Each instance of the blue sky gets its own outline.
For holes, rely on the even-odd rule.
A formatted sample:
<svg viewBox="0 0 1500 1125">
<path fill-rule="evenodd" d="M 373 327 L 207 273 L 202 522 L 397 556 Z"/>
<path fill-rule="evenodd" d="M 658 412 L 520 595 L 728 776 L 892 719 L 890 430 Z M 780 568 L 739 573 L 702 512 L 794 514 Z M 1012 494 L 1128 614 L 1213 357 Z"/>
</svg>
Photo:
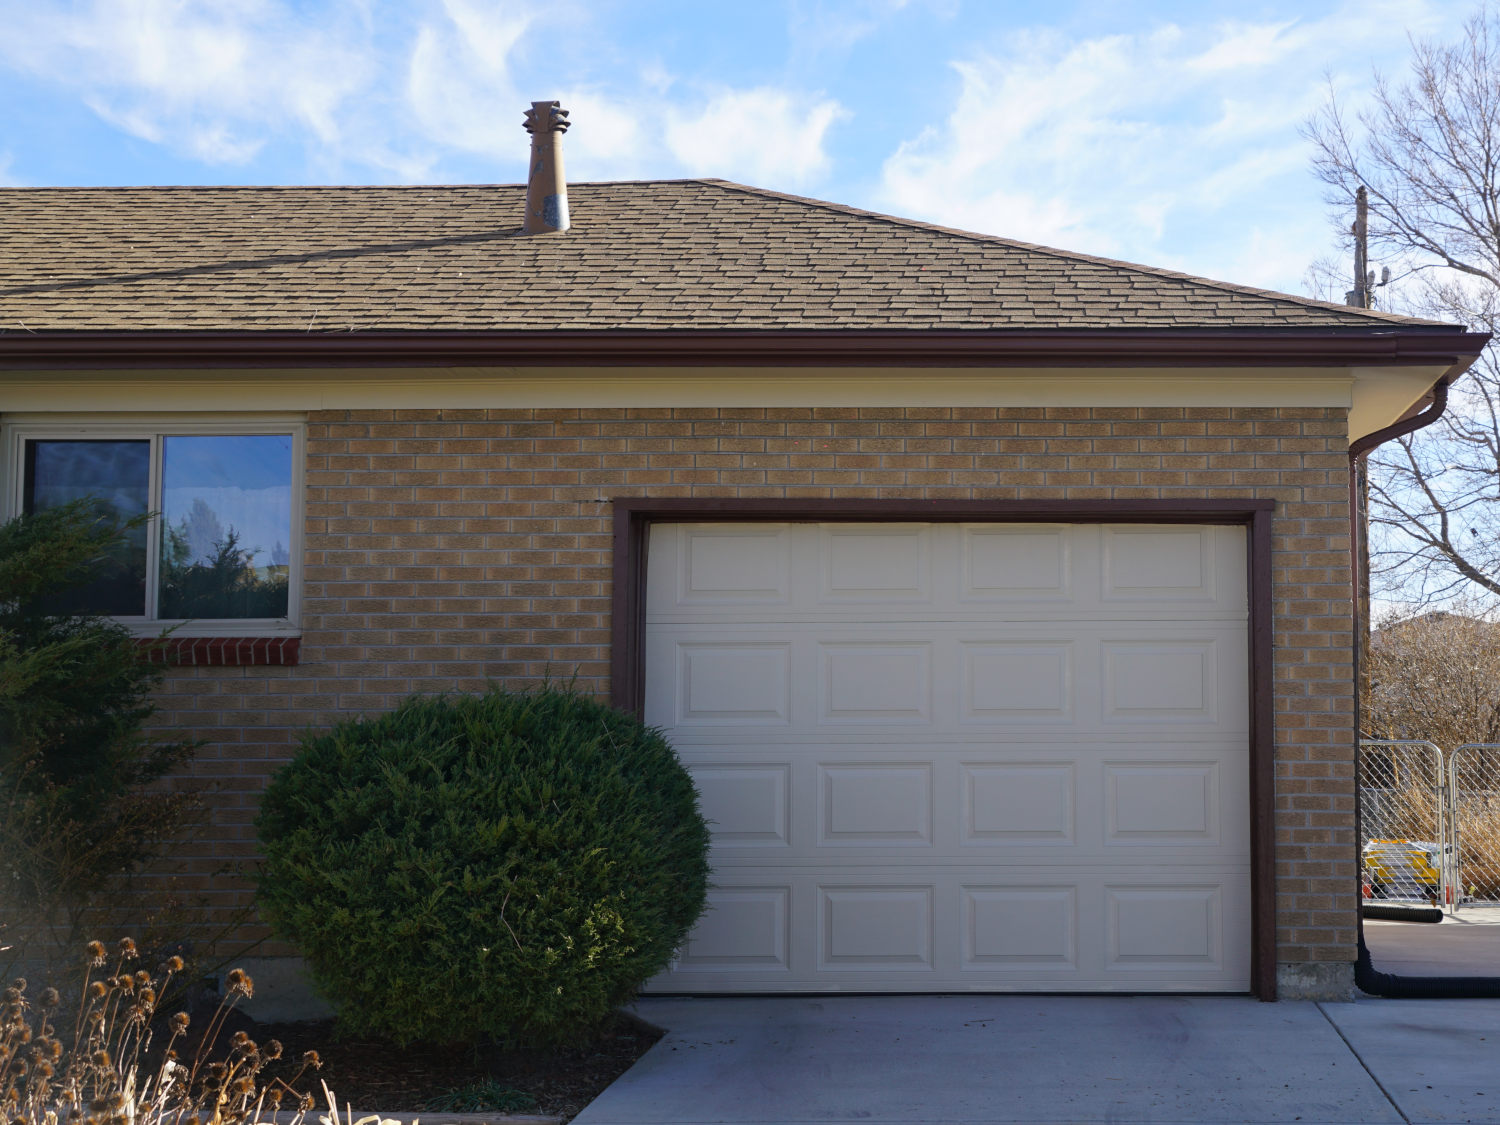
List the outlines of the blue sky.
<svg viewBox="0 0 1500 1125">
<path fill-rule="evenodd" d="M 1337 246 L 1298 126 L 1325 98 L 1329 79 L 1352 106 L 1369 90 L 1374 69 L 1402 78 L 1412 37 L 1454 38 L 1473 4 L 1422 0 L 1328 3 L 883 0 L 0 0 L 0 185 L 519 182 L 528 150 L 520 115 L 531 99 L 560 98 L 573 116 L 565 154 L 572 181 L 712 175 L 985 232 L 1300 293 L 1308 264 Z"/>
</svg>

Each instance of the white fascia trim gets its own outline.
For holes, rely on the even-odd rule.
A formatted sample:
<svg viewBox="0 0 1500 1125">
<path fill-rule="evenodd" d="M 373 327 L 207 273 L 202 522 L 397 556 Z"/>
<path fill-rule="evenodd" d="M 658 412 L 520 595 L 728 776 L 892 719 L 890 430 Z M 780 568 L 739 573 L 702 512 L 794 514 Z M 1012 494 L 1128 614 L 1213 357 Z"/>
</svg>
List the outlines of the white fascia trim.
<svg viewBox="0 0 1500 1125">
<path fill-rule="evenodd" d="M 350 409 L 536 409 L 559 408 L 934 406 L 1173 406 L 1350 407 L 1354 377 L 1347 368 L 1039 368 L 1017 369 L 933 368 L 594 368 L 376 368 L 243 371 L 161 371 L 6 373 L 0 377 L 8 410 L 56 413 L 79 411 L 308 411 Z"/>
</svg>

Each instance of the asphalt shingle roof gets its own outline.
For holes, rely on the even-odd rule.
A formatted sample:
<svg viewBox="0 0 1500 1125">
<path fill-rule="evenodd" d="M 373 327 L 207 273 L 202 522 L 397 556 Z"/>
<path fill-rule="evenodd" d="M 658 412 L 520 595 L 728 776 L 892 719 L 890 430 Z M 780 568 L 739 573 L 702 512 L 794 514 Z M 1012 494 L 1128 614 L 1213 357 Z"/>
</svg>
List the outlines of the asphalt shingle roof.
<svg viewBox="0 0 1500 1125">
<path fill-rule="evenodd" d="M 563 235 L 520 235 L 523 186 L 53 188 L 0 190 L 0 333 L 65 331 L 304 331 L 705 329 L 716 330 L 916 329 L 961 330 L 1414 328 L 1433 324 L 885 216 L 714 180 L 570 184 L 573 229 Z"/>
</svg>

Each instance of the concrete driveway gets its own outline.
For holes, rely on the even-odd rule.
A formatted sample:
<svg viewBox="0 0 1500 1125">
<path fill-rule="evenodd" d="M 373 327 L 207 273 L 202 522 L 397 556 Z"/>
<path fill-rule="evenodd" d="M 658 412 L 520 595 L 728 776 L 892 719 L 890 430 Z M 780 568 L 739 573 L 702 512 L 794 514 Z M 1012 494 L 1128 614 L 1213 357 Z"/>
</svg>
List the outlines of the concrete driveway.
<svg viewBox="0 0 1500 1125">
<path fill-rule="evenodd" d="M 1367 919 L 1363 922 L 1366 943 L 1370 950 L 1373 967 L 1377 970 L 1402 976 L 1500 976 L 1500 908 L 1469 909 L 1446 916 L 1441 923 L 1428 923 Z"/>
<path fill-rule="evenodd" d="M 636 1011 L 669 1032 L 646 1056 L 575 1119 L 577 1125 L 636 1125 L 640 1123 L 771 1125 L 857 1121 L 877 1125 L 954 1125 L 1008 1122 L 1306 1122 L 1311 1123 L 1500 1122 L 1500 1001 L 1399 1001 L 1364 999 L 1352 1004 L 1262 1003 L 1238 997 L 897 997 L 643 999 Z"/>
</svg>

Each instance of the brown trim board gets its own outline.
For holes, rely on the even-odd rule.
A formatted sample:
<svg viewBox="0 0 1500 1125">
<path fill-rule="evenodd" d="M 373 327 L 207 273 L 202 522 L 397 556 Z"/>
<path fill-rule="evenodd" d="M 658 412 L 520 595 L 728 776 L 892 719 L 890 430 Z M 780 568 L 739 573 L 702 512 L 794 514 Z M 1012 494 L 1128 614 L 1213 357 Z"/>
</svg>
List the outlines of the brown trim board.
<svg viewBox="0 0 1500 1125">
<path fill-rule="evenodd" d="M 367 331 L 340 333 L 269 331 L 0 331 L 0 370 L 184 368 L 264 368 L 414 366 L 434 367 L 543 365 L 628 366 L 712 365 L 930 367 L 1101 367 L 1422 365 L 1447 367 L 1453 377 L 1474 361 L 1490 336 L 1453 326 L 1374 326 L 1349 328 L 1133 329 L 1046 330 L 831 329 L 817 330 L 630 330 Z"/>
<path fill-rule="evenodd" d="M 1249 624 L 1251 920 L 1251 993 L 1264 1001 L 1276 1000 L 1276 946 L 1274 866 L 1274 710 L 1272 668 L 1272 500 L 1083 500 L 1077 501 L 674 498 L 614 497 L 611 668 L 611 703 L 615 708 L 640 715 L 644 699 L 644 624 L 648 536 L 655 522 L 1012 522 L 1231 524 L 1247 528 Z"/>
</svg>

